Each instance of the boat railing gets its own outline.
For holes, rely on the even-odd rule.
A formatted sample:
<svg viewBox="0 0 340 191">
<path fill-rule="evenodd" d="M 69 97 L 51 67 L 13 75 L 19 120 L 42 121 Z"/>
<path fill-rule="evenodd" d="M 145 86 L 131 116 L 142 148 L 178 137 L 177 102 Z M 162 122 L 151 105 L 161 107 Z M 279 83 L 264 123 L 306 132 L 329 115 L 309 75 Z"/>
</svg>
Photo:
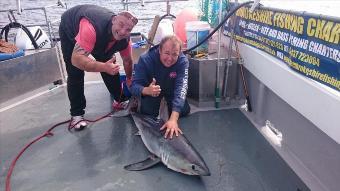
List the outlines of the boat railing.
<svg viewBox="0 0 340 191">
<path fill-rule="evenodd" d="M 51 47 L 55 47 L 57 40 L 58 42 L 58 38 L 54 29 L 53 26 L 60 22 L 60 19 L 50 20 L 48 16 L 48 9 L 55 8 L 67 8 L 66 4 L 59 0 L 57 2 L 57 3 L 49 5 L 39 7 L 21 8 L 20 4 L 19 6 L 18 4 L 18 9 L 8 9 L 0 10 L 0 14 L 7 14 L 8 20 L 9 18 L 9 23 L 16 22 L 22 24 L 26 27 L 34 27 L 38 26 L 47 29 L 47 33 L 51 43 Z M 33 21 L 33 23 L 28 24 L 24 23 L 20 23 L 19 19 L 16 17 L 21 16 L 23 12 L 27 12 L 28 11 L 42 11 L 43 15 L 43 21 Z M 0 26 L 0 29 L 4 28 L 4 26 Z M 36 19 L 35 17 L 32 18 Z M 27 17 L 24 18 L 27 19 Z"/>
<path fill-rule="evenodd" d="M 66 5 L 59 0 L 54 4 L 45 6 L 28 8 L 22 8 L 18 5 L 18 9 L 10 9 L 0 10 L 1 18 L 5 18 L 8 17 L 10 23 L 4 23 L 5 19 L 1 19 L 0 29 L 6 30 L 5 37 L 7 41 L 14 41 L 17 47 L 24 50 L 24 56 L 13 57 L 9 59 L 1 60 L 0 69 L 0 81 L 4 83 L 0 83 L 0 92 L 2 92 L 0 98 L 0 107 L 6 107 L 15 103 L 22 98 L 26 98 L 62 83 L 66 80 L 65 73 L 65 68 L 62 63 L 62 59 L 60 47 L 57 43 L 57 28 L 53 27 L 58 25 L 61 20 L 51 20 L 52 16 L 47 13 L 53 10 L 60 11 L 55 8 L 67 8 Z M 21 37 L 18 31 L 10 31 L 11 28 L 21 28 L 27 35 L 30 39 L 27 39 L 24 33 Z M 26 43 L 26 39 L 32 41 L 33 49 L 29 42 Z M 36 32 L 32 35 L 31 30 Z M 35 14 L 32 16 L 31 11 Z M 22 37 L 19 41 L 18 39 Z"/>
<path fill-rule="evenodd" d="M 166 10 L 166 14 L 165 14 L 161 16 L 161 20 L 166 17 L 170 17 L 175 18 L 175 16 L 170 13 L 171 11 L 171 7 L 170 3 L 172 2 L 183 1 L 189 1 L 187 0 L 151 0 L 147 1 L 143 0 L 137 0 L 133 1 L 127 0 L 122 0 L 121 4 L 122 2 L 124 9 L 124 10 L 129 11 L 129 5 L 133 5 L 140 4 L 141 6 L 145 6 L 145 4 L 160 3 L 166 3 L 167 8 Z M 137 18 L 140 20 L 151 20 L 155 18 L 146 17 Z"/>
</svg>

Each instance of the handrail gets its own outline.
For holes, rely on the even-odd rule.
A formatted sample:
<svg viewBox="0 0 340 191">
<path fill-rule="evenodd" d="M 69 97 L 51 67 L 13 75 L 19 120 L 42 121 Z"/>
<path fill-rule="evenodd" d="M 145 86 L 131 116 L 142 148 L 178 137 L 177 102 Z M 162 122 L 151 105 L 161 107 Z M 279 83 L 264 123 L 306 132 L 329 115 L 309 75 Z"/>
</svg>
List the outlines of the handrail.
<svg viewBox="0 0 340 191">
<path fill-rule="evenodd" d="M 146 1 L 142 0 L 136 1 L 122 0 L 121 4 L 122 3 L 124 7 L 125 8 L 123 9 L 128 11 L 130 3 L 131 4 L 141 4 L 141 6 L 144 6 L 145 4 L 158 3 L 163 3 L 161 2 L 167 3 L 167 5 L 168 7 L 170 2 L 185 1 L 190 1 L 188 0 L 152 0 Z M 170 14 L 169 12 L 168 14 Z"/>
<path fill-rule="evenodd" d="M 145 1 L 141 0 L 137 1 L 121 0 L 123 1 L 121 2 L 123 5 L 134 4 L 143 4 L 141 5 L 145 4 L 154 3 L 166 2 L 170 2 L 183 1 L 190 1 L 188 0 L 155 0 Z"/>
<path fill-rule="evenodd" d="M 7 12 L 11 15 L 14 22 L 17 22 L 17 20 L 14 15 L 13 13 L 15 12 L 20 15 L 22 12 L 27 11 L 32 11 L 36 10 L 43 11 L 44 16 L 44 20 L 43 23 L 32 24 L 24 25 L 27 27 L 39 26 L 42 27 L 47 27 L 49 39 L 50 39 L 51 45 L 53 48 L 55 45 L 55 43 L 53 43 L 52 31 L 52 27 L 51 25 L 52 23 L 56 23 L 58 21 L 52 21 L 54 22 L 49 21 L 47 14 L 47 9 L 49 8 L 58 7 L 67 8 L 66 4 L 60 0 L 58 0 L 56 4 L 53 4 L 39 7 L 21 8 L 20 6 L 20 9 L 10 9 L 0 10 L 0 13 Z M 10 23 L 13 22 L 9 16 Z"/>
</svg>

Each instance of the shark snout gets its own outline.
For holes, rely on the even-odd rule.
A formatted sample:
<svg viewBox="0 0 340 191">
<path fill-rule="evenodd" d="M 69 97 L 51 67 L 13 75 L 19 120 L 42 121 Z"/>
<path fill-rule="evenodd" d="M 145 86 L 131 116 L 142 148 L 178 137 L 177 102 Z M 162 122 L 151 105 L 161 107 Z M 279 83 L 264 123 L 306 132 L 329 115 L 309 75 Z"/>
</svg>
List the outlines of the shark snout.
<svg viewBox="0 0 340 191">
<path fill-rule="evenodd" d="M 201 169 L 199 173 L 200 176 L 210 176 L 211 174 L 209 168 L 207 166 L 203 166 L 202 168 L 201 166 Z"/>
<path fill-rule="evenodd" d="M 193 174 L 195 175 L 204 176 L 210 176 L 211 174 L 209 168 L 203 163 L 205 165 L 192 165 Z"/>
<path fill-rule="evenodd" d="M 203 172 L 204 173 L 199 174 L 202 176 L 210 176 L 211 174 L 209 170 L 208 168 L 208 170 Z"/>
</svg>

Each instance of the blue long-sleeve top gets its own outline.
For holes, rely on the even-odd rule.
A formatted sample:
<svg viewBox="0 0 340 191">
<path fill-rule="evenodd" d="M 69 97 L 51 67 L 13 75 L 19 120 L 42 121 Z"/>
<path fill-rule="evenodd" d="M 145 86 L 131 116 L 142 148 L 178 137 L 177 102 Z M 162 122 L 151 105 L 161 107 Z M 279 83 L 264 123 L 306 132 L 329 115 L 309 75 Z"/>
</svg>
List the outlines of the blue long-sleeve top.
<svg viewBox="0 0 340 191">
<path fill-rule="evenodd" d="M 137 64 L 134 65 L 133 75 L 131 89 L 130 88 L 131 94 L 139 97 L 142 96 L 142 91 L 144 87 L 148 87 L 152 81 L 154 77 L 157 85 L 160 85 L 161 91 L 160 96 L 164 96 L 169 97 L 172 101 L 172 110 L 175 111 L 180 112 L 184 105 L 186 97 L 188 86 L 188 72 L 189 62 L 186 56 L 181 52 L 178 59 L 176 63 L 170 67 L 166 67 L 160 62 L 159 46 L 154 46 L 146 53 L 141 56 Z"/>
</svg>

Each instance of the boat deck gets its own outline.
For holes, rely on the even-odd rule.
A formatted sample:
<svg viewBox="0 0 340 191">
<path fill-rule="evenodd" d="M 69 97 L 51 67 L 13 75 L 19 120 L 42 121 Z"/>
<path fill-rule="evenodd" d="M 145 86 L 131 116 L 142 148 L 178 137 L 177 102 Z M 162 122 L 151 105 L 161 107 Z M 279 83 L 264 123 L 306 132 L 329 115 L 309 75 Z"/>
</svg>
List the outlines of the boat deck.
<svg viewBox="0 0 340 191">
<path fill-rule="evenodd" d="M 211 172 L 211 176 L 207 177 L 189 176 L 172 171 L 161 164 L 144 171 L 133 172 L 124 170 L 122 166 L 145 159 L 149 154 L 139 137 L 134 135 L 137 130 L 131 117 L 107 118 L 92 124 L 85 131 L 69 133 L 66 124 L 54 129 L 54 137 L 44 138 L 31 146 L 22 156 L 15 167 L 11 180 L 12 190 L 18 191 L 23 190 L 28 191 L 51 190 L 62 191 L 79 190 L 83 191 L 140 190 L 175 190 L 179 191 L 192 190 L 199 191 L 204 190 L 219 191 L 223 190 L 234 191 L 296 191 L 309 190 L 305 185 L 286 164 L 238 108 L 232 109 L 205 111 L 196 112 L 180 120 L 180 125 L 186 136 L 200 153 L 205 160 Z M 24 103 L 1 112 L 0 156 L 1 160 L 1 167 L 0 186 L 4 189 L 6 175 L 11 162 L 14 158 L 25 145 L 54 125 L 69 118 L 66 88 L 62 86 Z M 111 110 L 109 93 L 102 83 L 86 84 L 85 91 L 87 102 L 87 108 L 86 119 L 93 119 L 106 114 Z"/>
</svg>

